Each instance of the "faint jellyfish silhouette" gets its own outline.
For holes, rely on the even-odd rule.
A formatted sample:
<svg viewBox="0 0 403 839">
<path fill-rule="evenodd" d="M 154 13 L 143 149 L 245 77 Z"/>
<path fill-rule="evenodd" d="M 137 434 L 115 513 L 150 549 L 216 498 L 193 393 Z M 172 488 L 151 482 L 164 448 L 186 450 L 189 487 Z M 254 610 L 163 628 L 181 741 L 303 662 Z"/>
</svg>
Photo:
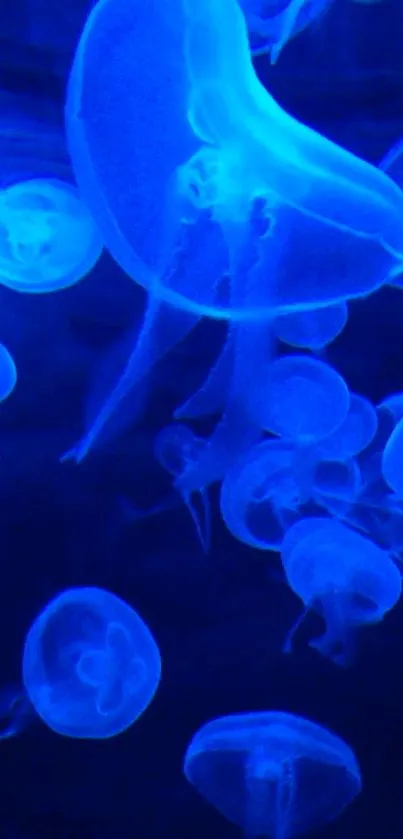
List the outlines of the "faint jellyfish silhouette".
<svg viewBox="0 0 403 839">
<path fill-rule="evenodd" d="M 292 346 L 309 349 L 318 352 L 331 343 L 343 330 L 348 318 L 348 311 L 347 304 L 343 301 L 337 304 L 319 309 L 313 309 L 309 311 L 302 311 L 280 316 L 274 321 L 273 328 L 275 334 L 278 339 Z"/>
<path fill-rule="evenodd" d="M 352 458 L 342 460 L 319 458 L 315 462 L 311 474 L 311 494 L 313 499 L 335 517 L 345 519 L 359 496 L 362 486 L 361 472 L 357 461 Z"/>
<path fill-rule="evenodd" d="M 388 485 L 396 494 L 399 499 L 403 499 L 403 418 L 396 425 L 389 438 L 384 449 L 382 457 L 382 475 Z"/>
<path fill-rule="evenodd" d="M 0 282 L 16 291 L 30 293 L 46 293 L 66 288 L 76 283 L 91 271 L 101 254 L 102 244 L 93 220 L 80 198 L 76 189 L 69 183 L 53 179 L 38 179 L 14 183 L 0 192 Z"/>
<path fill-rule="evenodd" d="M 269 53 L 271 64 L 275 64 L 281 52 L 289 40 L 309 26 L 313 22 L 324 15 L 334 0 L 240 0 L 240 5 L 245 14 L 250 35 L 252 54 L 257 55 Z"/>
<path fill-rule="evenodd" d="M 350 393 L 350 402 L 348 411 L 344 419 L 336 429 L 319 444 L 318 450 L 321 457 L 338 460 L 353 458 L 367 448 L 375 437 L 378 427 L 378 419 L 376 410 L 369 400 L 355 393 Z"/>
<path fill-rule="evenodd" d="M 403 392 L 394 392 L 383 399 L 377 406 L 378 411 L 385 411 L 391 414 L 395 424 L 401 419 L 403 418 Z"/>
<path fill-rule="evenodd" d="M 387 175 L 288 116 L 258 81 L 252 62 L 245 19 L 235 0 L 172 0 L 169 16 L 157 0 L 145 4 L 140 0 L 101 0 L 91 11 L 80 39 L 70 79 L 66 115 L 70 150 L 77 181 L 99 227 L 105 245 L 126 272 L 154 296 L 197 314 L 232 319 L 271 320 L 274 316 L 301 308 L 316 308 L 366 294 L 385 283 L 403 256 L 403 194 Z M 233 275 L 234 256 L 238 266 L 248 252 L 247 271 L 238 273 L 245 288 L 252 277 L 256 292 L 249 301 L 231 293 L 238 279 Z M 255 201 L 263 202 L 270 224 L 260 229 L 249 224 Z"/>
<path fill-rule="evenodd" d="M 221 486 L 220 501 L 221 515 L 228 529 L 236 539 L 252 547 L 262 550 L 279 551 L 284 537 L 284 533 L 300 516 L 299 508 L 304 501 L 294 470 L 294 454 L 292 449 L 280 440 L 266 440 L 255 445 L 235 461 L 234 465 L 226 473 Z"/>
<path fill-rule="evenodd" d="M 328 364 L 307 356 L 292 355 L 282 357 L 269 364 L 256 382 L 256 386 L 251 399 L 251 408 L 260 426 L 265 430 L 301 445 L 310 445 L 323 439 L 335 431 L 345 418 L 349 410 L 350 398 L 347 386 L 341 376 Z"/>
<path fill-rule="evenodd" d="M 343 740 L 320 725 L 292 714 L 274 711 L 232 715 L 212 720 L 198 730 L 188 746 L 184 761 L 184 774 L 198 792 L 228 820 L 243 828 L 245 836 L 287 839 L 318 829 L 338 817 L 360 792 L 362 787 L 361 771 L 353 751 Z"/>
<path fill-rule="evenodd" d="M 28 729 L 37 718 L 33 707 L 25 691 L 15 685 L 8 685 L 0 690 L 0 740 L 5 740 L 19 735 Z"/>
<path fill-rule="evenodd" d="M 162 467 L 175 477 L 174 486 L 176 488 L 176 478 L 181 475 L 193 463 L 197 462 L 200 453 L 206 444 L 206 440 L 198 437 L 185 425 L 173 424 L 162 429 L 157 436 L 155 443 L 155 456 Z M 201 486 L 199 492 L 201 503 L 198 508 L 192 500 L 193 493 L 189 493 L 179 491 L 195 525 L 196 531 L 202 547 L 205 552 L 209 551 L 211 540 L 211 509 L 206 487 Z"/>
<path fill-rule="evenodd" d="M 2 344 L 0 344 L 0 402 L 5 400 L 12 394 L 17 382 L 17 370 L 14 359 L 6 347 Z"/>
<path fill-rule="evenodd" d="M 305 605 L 304 611 L 288 634 L 284 647 L 285 652 L 291 652 L 294 634 L 310 610 L 318 612 L 325 622 L 325 632 L 319 639 L 310 642 L 310 646 L 339 666 L 348 666 L 354 658 L 354 633 L 357 627 L 380 622 L 386 613 L 394 607 L 401 595 L 401 576 L 396 566 L 387 553 L 361 534 L 332 519 L 320 518 L 308 518 L 296 523 L 286 534 L 282 549 L 282 562 L 288 583 Z"/>
<path fill-rule="evenodd" d="M 113 737 L 126 729 L 143 713 L 151 701 L 160 681 L 161 665 L 159 652 L 151 633 L 140 617 L 128 604 L 109 592 L 96 588 L 67 589 L 49 603 L 34 622 L 27 635 L 23 658 L 23 680 L 29 699 L 40 717 L 55 732 L 71 737 L 92 739 Z"/>
</svg>

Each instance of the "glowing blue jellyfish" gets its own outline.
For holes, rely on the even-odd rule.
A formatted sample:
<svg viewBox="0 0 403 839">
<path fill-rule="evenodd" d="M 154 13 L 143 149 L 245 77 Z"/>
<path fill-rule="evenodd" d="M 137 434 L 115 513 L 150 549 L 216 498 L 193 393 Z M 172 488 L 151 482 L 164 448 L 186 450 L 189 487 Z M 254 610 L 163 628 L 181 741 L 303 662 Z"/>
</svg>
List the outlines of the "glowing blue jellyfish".
<svg viewBox="0 0 403 839">
<path fill-rule="evenodd" d="M 2 344 L 0 344 L 0 402 L 8 398 L 14 390 L 17 380 L 17 369 L 13 358 L 7 348 Z"/>
<path fill-rule="evenodd" d="M 245 14 L 250 34 L 252 53 L 256 55 L 269 52 L 272 65 L 276 62 L 282 50 L 289 40 L 325 14 L 334 0 L 240 0 L 240 5 Z"/>
<path fill-rule="evenodd" d="M 384 449 L 382 459 L 382 473 L 385 480 L 388 485 L 396 494 L 401 499 L 403 499 L 403 419 L 401 419 L 395 427 Z"/>
<path fill-rule="evenodd" d="M 370 401 L 360 395 L 351 393 L 349 409 L 344 419 L 331 435 L 326 437 L 319 445 L 319 451 L 322 458 L 338 460 L 348 459 L 354 457 L 366 449 L 375 437 L 378 426 L 378 419 L 376 410 Z"/>
<path fill-rule="evenodd" d="M 70 150 L 77 181 L 97 223 L 106 246 L 125 271 L 154 296 L 195 313 L 237 319 L 271 320 L 274 316 L 301 308 L 315 308 L 368 294 L 387 280 L 403 256 L 403 194 L 388 176 L 287 115 L 258 81 L 252 64 L 245 18 L 235 0 L 171 0 L 168 15 L 164 4 L 156 0 L 101 0 L 89 14 L 76 54 L 70 80 L 66 115 Z M 252 282 L 254 291 L 246 301 L 242 293 Z"/>
<path fill-rule="evenodd" d="M 279 551 L 284 537 L 284 533 L 299 517 L 299 507 L 305 500 L 294 469 L 294 452 L 288 445 L 276 440 L 270 440 L 256 444 L 237 460 L 225 475 L 221 486 L 220 501 L 221 515 L 227 527 L 234 537 L 246 544 L 257 549 Z"/>
<path fill-rule="evenodd" d="M 197 462 L 200 453 L 206 444 L 205 440 L 194 435 L 192 431 L 184 425 L 177 424 L 166 427 L 158 435 L 155 442 L 155 455 L 161 466 L 176 478 L 184 473 L 191 463 Z M 192 494 L 185 493 L 181 494 L 195 525 L 197 534 L 204 551 L 208 552 L 211 540 L 211 514 L 210 505 L 206 488 L 200 487 L 200 510 L 192 500 Z"/>
<path fill-rule="evenodd" d="M 27 635 L 23 658 L 23 680 L 29 698 L 39 716 L 55 732 L 71 737 L 92 739 L 112 737 L 128 728 L 143 712 L 152 700 L 160 680 L 161 665 L 159 652 L 151 633 L 137 613 L 122 600 L 109 592 L 95 588 L 78 588 L 66 590 L 49 603 L 34 622 Z"/>
<path fill-rule="evenodd" d="M 362 787 L 361 771 L 353 751 L 343 740 L 318 724 L 289 713 L 273 711 L 233 715 L 212 720 L 198 730 L 188 746 L 184 761 L 184 774 L 197 791 L 228 820 L 243 828 L 244 834 L 249 837 L 271 837 L 275 839 L 287 839 L 318 829 L 338 817 L 360 792 Z"/>
<path fill-rule="evenodd" d="M 251 399 L 251 410 L 262 428 L 287 439 L 306 445 L 317 442 L 331 434 L 344 420 L 349 410 L 350 398 L 347 386 L 341 376 L 327 364 L 311 357 L 295 355 L 282 357 L 267 365 L 263 374 L 255 380 L 255 390 Z"/>
<path fill-rule="evenodd" d="M 99 258 L 102 248 L 100 237 L 91 216 L 80 199 L 77 190 L 66 182 L 50 179 L 34 179 L 13 184 L 0 192 L 0 283 L 20 292 L 35 293 L 53 292 L 73 285 L 90 272 Z"/>
<path fill-rule="evenodd" d="M 332 342 L 343 330 L 348 318 L 348 308 L 344 301 L 334 305 L 315 310 L 297 312 L 281 316 L 274 321 L 273 328 L 277 338 L 291 346 L 319 351 Z"/>
<path fill-rule="evenodd" d="M 309 611 L 316 611 L 322 616 L 325 623 L 325 633 L 319 638 L 310 642 L 310 646 L 339 666 L 347 666 L 352 662 L 354 633 L 357 627 L 379 622 L 400 598 L 402 582 L 398 569 L 387 553 L 361 534 L 332 519 L 320 518 L 308 518 L 296 523 L 286 534 L 282 549 L 282 561 L 288 583 L 305 605 L 305 610 L 290 631 L 283 650 L 290 652 L 294 634 Z"/>
</svg>

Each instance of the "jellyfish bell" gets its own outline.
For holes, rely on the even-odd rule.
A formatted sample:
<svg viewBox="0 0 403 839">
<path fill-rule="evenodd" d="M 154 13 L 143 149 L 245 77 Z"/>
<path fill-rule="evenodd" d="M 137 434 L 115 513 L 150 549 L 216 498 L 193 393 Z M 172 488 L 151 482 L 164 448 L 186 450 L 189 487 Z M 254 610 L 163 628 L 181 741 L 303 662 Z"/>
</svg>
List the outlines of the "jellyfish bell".
<svg viewBox="0 0 403 839">
<path fill-rule="evenodd" d="M 91 271 L 101 254 L 102 242 L 91 215 L 81 200 L 75 187 L 66 182 L 53 179 L 36 178 L 31 180 L 17 182 L 0 191 L 0 283 L 16 291 L 39 294 L 60 290 L 75 284 Z"/>
<path fill-rule="evenodd" d="M 239 714 L 215 719 L 201 727 L 188 745 L 184 762 L 185 775 L 203 797 L 213 805 L 225 818 L 243 828 L 247 836 L 264 836 L 282 839 L 303 834 L 326 824 L 336 818 L 362 789 L 361 773 L 353 750 L 338 737 L 323 727 L 295 715 L 282 712 L 269 711 L 265 712 Z"/>
<path fill-rule="evenodd" d="M 312 647 L 339 666 L 348 666 L 354 658 L 354 633 L 357 627 L 381 621 L 386 613 L 395 606 L 401 595 L 402 582 L 400 573 L 388 553 L 360 533 L 333 519 L 312 517 L 297 522 L 285 536 L 282 552 L 282 561 L 287 580 L 291 588 L 305 604 L 305 610 L 290 631 L 285 642 L 284 651 L 291 652 L 294 634 L 310 610 L 317 611 L 323 618 L 326 627 L 323 635 L 309 643 Z"/>
<path fill-rule="evenodd" d="M 125 271 L 152 294 L 194 314 L 223 318 L 269 320 L 276 314 L 322 306 L 365 295 L 382 285 L 403 258 L 403 195 L 396 185 L 382 172 L 339 147 L 287 115 L 258 81 L 252 65 L 245 19 L 235 0 L 141 2 L 137 0 L 101 0 L 89 15 L 78 47 L 70 79 L 66 116 L 70 148 L 76 177 L 100 230 L 106 246 Z M 255 293 L 246 300 L 232 290 L 246 287 L 252 278 Z M 301 259 L 305 267 L 301 281 Z"/>
<path fill-rule="evenodd" d="M 35 620 L 26 637 L 23 659 L 23 680 L 27 694 L 36 712 L 53 731 L 71 737 L 90 739 L 102 739 L 114 736 L 125 730 L 142 714 L 153 698 L 160 680 L 161 664 L 158 648 L 149 630 L 138 614 L 126 603 L 108 591 L 95 588 L 78 588 L 64 591 L 48 604 Z"/>
</svg>

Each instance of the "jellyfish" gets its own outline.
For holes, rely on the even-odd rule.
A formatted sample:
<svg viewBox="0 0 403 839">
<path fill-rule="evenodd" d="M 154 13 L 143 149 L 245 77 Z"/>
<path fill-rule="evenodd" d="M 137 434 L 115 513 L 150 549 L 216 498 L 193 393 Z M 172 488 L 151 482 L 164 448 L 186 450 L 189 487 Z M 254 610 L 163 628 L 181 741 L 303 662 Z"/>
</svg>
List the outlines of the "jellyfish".
<svg viewBox="0 0 403 839">
<path fill-rule="evenodd" d="M 308 445 L 319 441 L 327 437 L 338 428 L 345 418 L 349 410 L 350 398 L 347 386 L 342 377 L 329 365 L 317 359 L 306 356 L 293 355 L 279 358 L 267 365 L 263 376 L 255 379 L 255 389 L 251 398 L 251 409 L 263 429 L 299 444 Z"/>
<path fill-rule="evenodd" d="M 235 0 L 222 3 L 173 0 L 167 15 L 163 4 L 136 0 L 102 0 L 91 11 L 80 40 L 70 76 L 66 112 L 67 134 L 75 175 L 108 250 L 126 273 L 147 290 L 148 298 L 143 331 L 123 373 L 95 421 L 72 454 L 79 463 L 124 397 L 174 344 L 164 338 L 174 311 L 192 314 L 194 326 L 202 315 L 240 322 L 251 320 L 262 322 L 269 333 L 271 321 L 279 314 L 341 303 L 347 298 L 365 295 L 385 282 L 403 253 L 403 196 L 387 176 L 293 120 L 278 106 L 260 84 L 253 69 L 244 17 Z M 177 340 L 183 339 L 193 326 L 181 320 Z M 223 410 L 222 434 L 228 437 L 226 424 L 231 411 Z M 214 447 L 207 446 L 204 457 L 209 458 Z M 302 281 L 300 267 L 302 258 L 305 266 Z"/>
<path fill-rule="evenodd" d="M 387 484 L 396 494 L 398 498 L 403 499 L 403 418 L 396 425 L 385 446 L 382 457 L 382 474 Z"/>
<path fill-rule="evenodd" d="M 15 183 L 0 191 L 0 283 L 16 291 L 36 294 L 56 291 L 74 285 L 92 270 L 101 255 L 102 243 L 93 219 L 81 200 L 77 191 L 71 184 L 54 179 L 38 178 Z"/>
<path fill-rule="evenodd" d="M 294 468 L 294 453 L 291 447 L 279 440 L 266 440 L 255 445 L 234 462 L 233 466 L 227 471 L 222 482 L 220 494 L 220 508 L 222 517 L 229 531 L 240 541 L 256 549 L 280 551 L 285 531 L 300 517 L 299 508 L 307 500 L 303 495 L 303 489 L 299 486 Z"/>
<path fill-rule="evenodd" d="M 378 427 L 378 419 L 376 410 L 369 400 L 355 393 L 350 393 L 350 402 L 348 411 L 344 419 L 332 433 L 320 442 L 318 449 L 322 458 L 340 460 L 353 458 L 367 448 L 375 437 Z"/>
<path fill-rule="evenodd" d="M 158 435 L 155 442 L 155 455 L 162 467 L 175 477 L 179 476 L 188 468 L 189 464 L 198 460 L 199 454 L 207 442 L 198 437 L 185 425 L 173 424 L 163 429 Z M 180 493 L 194 523 L 199 540 L 203 549 L 207 553 L 210 547 L 211 539 L 211 512 L 209 500 L 206 488 L 200 487 L 200 510 L 192 500 L 191 494 Z"/>
<path fill-rule="evenodd" d="M 17 370 L 14 359 L 7 348 L 2 344 L 0 344 L 0 402 L 6 400 L 11 394 L 16 386 L 17 378 Z"/>
<path fill-rule="evenodd" d="M 215 719 L 207 723 L 196 732 L 189 744 L 184 758 L 184 772 L 187 779 L 207 801 L 217 809 L 226 819 L 242 828 L 246 836 L 286 839 L 316 830 L 337 818 L 362 790 L 362 780 L 359 766 L 353 750 L 338 736 L 316 723 L 289 713 L 278 711 L 236 714 Z"/>
<path fill-rule="evenodd" d="M 310 646 L 337 665 L 343 667 L 348 666 L 354 658 L 354 633 L 357 627 L 379 622 L 398 602 L 401 592 L 401 576 L 395 564 L 386 552 L 362 535 L 336 520 L 312 517 L 297 522 L 286 534 L 282 548 L 282 562 L 288 583 L 305 605 L 305 610 L 289 632 L 284 647 L 284 652 L 291 652 L 294 635 L 308 612 L 312 609 L 322 616 L 325 624 L 325 630 L 322 636 L 310 642 Z"/>
<path fill-rule="evenodd" d="M 325 15 L 334 0 L 284 0 L 244 0 L 240 0 L 240 5 L 245 15 L 250 35 L 252 54 L 257 55 L 269 53 L 271 64 L 275 64 L 282 50 L 289 40 L 301 32 L 315 21 Z"/>
<path fill-rule="evenodd" d="M 318 352 L 331 343 L 343 330 L 348 318 L 348 311 L 347 304 L 343 301 L 334 305 L 315 310 L 297 312 L 286 315 L 280 316 L 274 321 L 273 328 L 276 337 L 283 342 L 295 347 L 309 349 Z"/>
<path fill-rule="evenodd" d="M 368 294 L 386 282 L 403 257 L 403 194 L 388 176 L 287 115 L 258 81 L 251 59 L 245 18 L 235 0 L 171 0 L 168 15 L 164 2 L 135 0 L 101 0 L 90 12 L 79 43 L 70 77 L 66 113 L 69 147 L 77 180 L 99 228 L 105 244 L 121 267 L 153 296 L 170 301 L 175 307 L 218 318 L 271 320 L 274 316 L 301 309 L 317 308 Z M 232 289 L 238 282 L 244 290 L 252 279 L 256 293 L 247 300 Z M 250 224 L 256 203 L 261 204 L 261 225 Z"/>
<path fill-rule="evenodd" d="M 160 654 L 151 633 L 141 618 L 129 605 L 108 591 L 90 587 L 66 590 L 53 599 L 38 616 L 27 634 L 23 657 L 23 682 L 30 701 L 37 713 L 49 728 L 57 733 L 75 738 L 100 739 L 112 737 L 127 729 L 144 711 L 152 700 L 159 684 L 161 669 Z"/>
</svg>

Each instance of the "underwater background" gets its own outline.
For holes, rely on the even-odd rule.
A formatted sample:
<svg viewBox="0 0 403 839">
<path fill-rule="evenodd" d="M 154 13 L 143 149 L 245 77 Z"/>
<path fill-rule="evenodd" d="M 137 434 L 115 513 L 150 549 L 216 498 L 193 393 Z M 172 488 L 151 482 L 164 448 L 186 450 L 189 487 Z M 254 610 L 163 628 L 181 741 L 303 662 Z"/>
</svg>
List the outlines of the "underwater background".
<svg viewBox="0 0 403 839">
<path fill-rule="evenodd" d="M 152 703 L 130 728 L 115 738 L 95 740 L 60 737 L 37 718 L 0 743 L 0 839 L 147 839 L 211 837 L 230 839 L 242 834 L 199 796 L 183 775 L 183 757 L 194 732 L 211 718 L 273 708 L 306 717 L 336 733 L 354 749 L 362 770 L 363 791 L 340 818 L 313 834 L 329 839 L 400 839 L 403 831 L 403 607 L 400 601 L 383 622 L 364 628 L 354 665 L 343 670 L 311 650 L 304 639 L 315 633 L 317 616 L 298 633 L 292 656 L 282 654 L 282 644 L 299 611 L 299 602 L 283 581 L 280 562 L 232 537 L 220 517 L 218 486 L 211 487 L 212 545 L 206 556 L 185 505 L 175 501 L 171 478 L 154 457 L 155 438 L 172 420 L 173 411 L 201 385 L 223 342 L 226 327 L 223 321 L 203 319 L 191 334 L 156 365 L 147 384 L 147 402 L 136 422 L 126 424 L 79 465 L 59 459 L 82 435 L 83 419 L 106 396 L 118 357 L 123 359 L 143 316 L 145 294 L 105 252 L 82 282 L 54 294 L 20 294 L 0 284 L 0 340 L 9 349 L 18 370 L 17 386 L 0 410 L 0 524 L 3 575 L 0 595 L 1 680 L 0 709 L 9 724 L 10 696 L 20 691 L 22 651 L 28 630 L 45 605 L 66 588 L 94 586 L 115 593 L 135 609 L 150 629 L 162 657 L 162 679 Z M 288 43 L 273 66 L 264 54 L 255 58 L 256 74 L 286 112 L 375 166 L 403 135 L 403 7 L 400 0 L 382 0 L 376 3 L 335 0 L 326 14 Z M 52 3 L 47 0 L 0 0 L 0 183 L 7 187 L 11 165 L 33 177 L 62 176 L 71 171 L 64 135 L 63 117 L 67 80 L 79 36 L 92 5 L 84 0 Z M 350 301 L 348 321 L 342 333 L 326 348 L 325 357 L 353 390 L 376 404 L 403 387 L 403 296 L 400 288 L 387 285 L 366 298 Z M 194 427 L 202 437 L 212 433 L 210 418 L 198 420 Z"/>
</svg>

